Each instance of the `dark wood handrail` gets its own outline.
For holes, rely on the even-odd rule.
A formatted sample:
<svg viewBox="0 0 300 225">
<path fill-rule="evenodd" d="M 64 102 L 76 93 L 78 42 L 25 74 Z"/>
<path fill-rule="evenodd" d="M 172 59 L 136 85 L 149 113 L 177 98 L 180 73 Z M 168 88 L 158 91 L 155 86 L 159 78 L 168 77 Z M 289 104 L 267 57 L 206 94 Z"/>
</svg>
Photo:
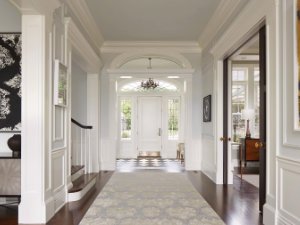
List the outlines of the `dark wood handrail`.
<svg viewBox="0 0 300 225">
<path fill-rule="evenodd" d="M 71 122 L 84 129 L 91 129 L 94 127 L 91 126 L 83 125 L 77 121 L 75 119 L 71 118 Z"/>
</svg>

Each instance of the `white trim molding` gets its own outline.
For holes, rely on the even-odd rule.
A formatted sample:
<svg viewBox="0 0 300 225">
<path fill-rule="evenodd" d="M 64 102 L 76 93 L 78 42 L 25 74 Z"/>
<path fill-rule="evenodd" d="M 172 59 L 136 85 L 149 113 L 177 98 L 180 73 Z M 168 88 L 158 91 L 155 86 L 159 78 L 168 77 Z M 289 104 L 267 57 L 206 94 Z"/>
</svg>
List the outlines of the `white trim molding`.
<svg viewBox="0 0 300 225">
<path fill-rule="evenodd" d="M 54 203 L 45 198 L 45 186 L 44 182 L 46 178 L 48 168 L 45 166 L 50 163 L 45 161 L 50 159 L 44 155 L 48 154 L 46 146 L 46 126 L 47 120 L 45 115 L 46 91 L 46 84 L 45 80 L 46 74 L 46 66 L 45 51 L 46 47 L 45 26 L 45 17 L 41 15 L 23 15 L 22 18 L 22 91 L 22 144 L 21 183 L 21 190 L 22 200 L 19 209 L 19 223 L 23 224 L 46 223 L 48 219 L 54 215 Z M 49 204 L 45 205 L 48 200 Z"/>
<path fill-rule="evenodd" d="M 127 52 L 136 51 L 142 48 L 143 49 L 158 49 L 158 50 L 162 48 L 169 51 L 173 51 L 181 53 L 201 53 L 202 51 L 198 43 L 197 42 L 189 41 L 155 41 L 151 42 L 141 41 L 106 41 L 100 49 L 101 53 L 120 53 Z"/>
<path fill-rule="evenodd" d="M 40 13 L 38 14 L 47 14 L 47 12 L 51 12 L 50 13 L 55 9 L 58 8 L 61 4 L 62 3 L 58 0 L 45 1 L 35 0 L 28 1 L 24 0 L 8 0 L 24 15 L 28 15 Z"/>
<path fill-rule="evenodd" d="M 201 47 L 207 46 L 212 40 L 213 36 L 214 38 L 222 28 L 233 16 L 236 11 L 240 11 L 243 7 L 248 1 L 238 0 L 223 0 L 219 5 L 213 14 L 206 27 L 200 36 L 198 40 L 198 43 L 199 41 Z"/>
<path fill-rule="evenodd" d="M 66 2 L 68 6 L 73 12 L 79 21 L 83 29 L 85 29 L 86 33 L 93 42 L 94 45 L 98 47 L 98 49 L 100 48 L 103 43 L 104 39 L 102 34 L 93 17 L 91 14 L 86 2 L 87 1 L 77 0 L 66 0 Z"/>
<path fill-rule="evenodd" d="M 182 69 L 192 69 L 192 66 L 188 59 L 181 54 L 173 50 L 163 49 L 162 47 L 160 48 L 142 48 L 130 50 L 119 55 L 113 59 L 109 67 L 109 69 L 118 69 L 125 63 L 131 60 L 143 57 L 150 57 L 148 56 L 155 57 L 159 57 L 170 60 L 176 63 L 182 67 Z"/>
<path fill-rule="evenodd" d="M 300 161 L 284 157 L 279 157 L 278 155 L 277 160 L 277 172 L 278 170 L 277 179 L 277 183 L 278 189 L 277 196 L 278 206 L 277 204 L 278 216 L 278 224 L 300 224 L 299 204 L 300 200 L 300 196 L 298 192 L 300 189 Z"/>
<path fill-rule="evenodd" d="M 71 19 L 72 18 L 65 18 L 65 21 L 67 29 L 67 36 L 72 46 L 72 54 L 73 60 L 87 72 L 90 73 L 98 73 L 100 70 L 102 66 L 102 62 L 100 58 L 97 53 L 88 42 L 80 30 L 76 25 Z"/>
</svg>

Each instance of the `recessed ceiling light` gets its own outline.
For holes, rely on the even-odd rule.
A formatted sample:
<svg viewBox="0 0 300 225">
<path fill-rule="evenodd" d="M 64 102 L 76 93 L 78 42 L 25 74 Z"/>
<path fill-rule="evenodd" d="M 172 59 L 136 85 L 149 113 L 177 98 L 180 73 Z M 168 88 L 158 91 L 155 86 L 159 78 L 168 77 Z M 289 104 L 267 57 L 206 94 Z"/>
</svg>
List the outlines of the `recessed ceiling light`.
<svg viewBox="0 0 300 225">
<path fill-rule="evenodd" d="M 129 79 L 133 77 L 131 76 L 120 76 L 120 78 L 125 79 Z"/>
<path fill-rule="evenodd" d="M 178 76 L 168 76 L 168 78 L 174 78 L 172 79 L 176 78 L 175 79 L 180 77 Z"/>
</svg>

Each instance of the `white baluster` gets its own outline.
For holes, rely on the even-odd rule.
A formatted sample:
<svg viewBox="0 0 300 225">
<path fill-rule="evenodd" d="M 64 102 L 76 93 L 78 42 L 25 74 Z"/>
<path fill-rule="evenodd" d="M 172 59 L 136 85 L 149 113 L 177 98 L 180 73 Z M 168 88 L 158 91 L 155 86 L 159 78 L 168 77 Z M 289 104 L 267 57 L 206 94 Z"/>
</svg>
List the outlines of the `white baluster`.
<svg viewBox="0 0 300 225">
<path fill-rule="evenodd" d="M 89 174 L 91 171 L 91 153 L 90 138 L 90 130 L 88 130 L 88 150 L 89 154 L 88 159 L 89 157 Z"/>
<path fill-rule="evenodd" d="M 83 140 L 82 142 L 83 138 L 83 133 L 81 128 L 79 128 L 80 130 L 80 165 L 83 165 L 83 145 L 82 147 L 83 143 L 82 145 Z"/>
</svg>

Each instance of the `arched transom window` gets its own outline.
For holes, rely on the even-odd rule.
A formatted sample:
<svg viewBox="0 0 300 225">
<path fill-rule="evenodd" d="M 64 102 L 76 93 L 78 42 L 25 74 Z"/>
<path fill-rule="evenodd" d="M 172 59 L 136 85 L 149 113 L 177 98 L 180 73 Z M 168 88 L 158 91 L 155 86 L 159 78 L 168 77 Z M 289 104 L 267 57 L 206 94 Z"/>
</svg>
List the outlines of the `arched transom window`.
<svg viewBox="0 0 300 225">
<path fill-rule="evenodd" d="M 136 81 L 123 85 L 120 90 L 122 92 L 143 92 L 158 91 L 156 92 L 169 91 L 174 92 L 178 91 L 178 89 L 175 85 L 165 81 L 159 80 L 155 80 L 155 82 L 158 82 L 159 86 L 154 89 L 146 89 L 142 87 L 141 88 L 141 84 L 142 80 L 140 81 Z"/>
</svg>

